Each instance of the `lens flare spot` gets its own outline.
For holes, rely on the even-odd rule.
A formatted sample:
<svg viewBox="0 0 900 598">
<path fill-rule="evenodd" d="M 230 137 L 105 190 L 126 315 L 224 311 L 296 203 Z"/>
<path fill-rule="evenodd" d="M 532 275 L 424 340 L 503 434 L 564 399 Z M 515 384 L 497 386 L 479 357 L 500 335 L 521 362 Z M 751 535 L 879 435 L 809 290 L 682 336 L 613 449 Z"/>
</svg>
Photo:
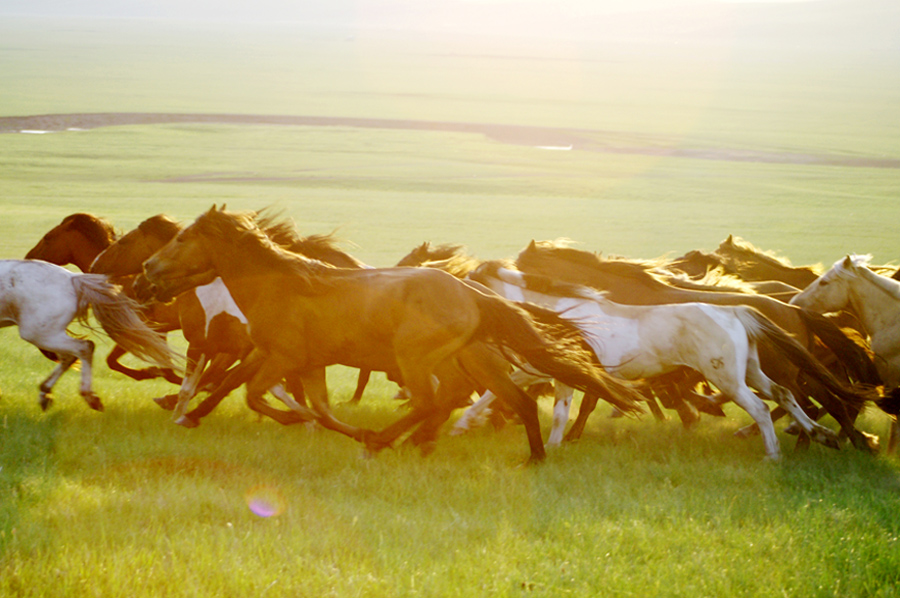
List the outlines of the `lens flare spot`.
<svg viewBox="0 0 900 598">
<path fill-rule="evenodd" d="M 284 498 L 278 490 L 270 486 L 260 485 L 252 488 L 244 495 L 249 508 L 256 515 L 262 517 L 271 517 L 280 515 L 284 511 L 286 506 Z"/>
</svg>

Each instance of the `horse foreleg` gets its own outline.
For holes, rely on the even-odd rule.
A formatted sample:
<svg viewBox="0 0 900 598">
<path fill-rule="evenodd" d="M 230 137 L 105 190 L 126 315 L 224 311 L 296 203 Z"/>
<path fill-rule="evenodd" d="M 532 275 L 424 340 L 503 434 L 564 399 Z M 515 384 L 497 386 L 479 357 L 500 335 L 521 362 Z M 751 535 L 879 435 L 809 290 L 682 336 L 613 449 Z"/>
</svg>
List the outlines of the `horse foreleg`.
<svg viewBox="0 0 900 598">
<path fill-rule="evenodd" d="M 232 391 L 249 380 L 256 373 L 265 357 L 261 352 L 254 350 L 236 366 L 227 372 L 226 376 L 213 391 L 210 395 L 205 398 L 197 407 L 177 420 L 177 424 L 187 427 L 195 427 L 199 425 L 199 420 L 207 415 Z"/>
<path fill-rule="evenodd" d="M 487 421 L 487 417 L 490 413 L 490 406 L 496 398 L 493 392 L 487 389 L 475 403 L 468 407 L 454 425 L 449 434 L 452 436 L 461 435 L 471 430 L 484 426 Z"/>
<path fill-rule="evenodd" d="M 189 347 L 187 353 L 187 360 L 184 379 L 177 395 L 177 402 L 174 409 L 173 415 L 173 419 L 178 419 L 185 414 L 190 401 L 196 394 L 199 381 L 204 371 L 207 361 L 207 357 L 205 353 L 198 349 Z"/>
</svg>

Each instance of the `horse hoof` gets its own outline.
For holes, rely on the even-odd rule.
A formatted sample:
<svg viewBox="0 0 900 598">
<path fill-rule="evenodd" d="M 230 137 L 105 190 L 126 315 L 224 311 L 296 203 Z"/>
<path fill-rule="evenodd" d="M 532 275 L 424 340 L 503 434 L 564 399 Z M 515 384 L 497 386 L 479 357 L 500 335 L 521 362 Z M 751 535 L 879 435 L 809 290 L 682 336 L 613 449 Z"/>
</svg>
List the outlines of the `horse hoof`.
<svg viewBox="0 0 900 598">
<path fill-rule="evenodd" d="M 82 396 L 90 408 L 97 411 L 102 412 L 104 411 L 104 407 L 99 397 L 93 393 L 89 393 Z"/>
<path fill-rule="evenodd" d="M 199 421 L 195 420 L 191 418 L 187 415 L 183 415 L 174 421 L 175 424 L 188 428 L 195 428 L 199 426 Z"/>
<path fill-rule="evenodd" d="M 49 397 L 50 396 L 43 393 L 40 395 L 39 404 L 42 411 L 46 412 L 48 408 L 52 405 L 53 399 Z"/>
<path fill-rule="evenodd" d="M 153 399 L 154 402 L 163 409 L 168 411 L 172 411 L 175 407 L 177 403 L 177 395 L 167 395 L 166 396 Z"/>
</svg>

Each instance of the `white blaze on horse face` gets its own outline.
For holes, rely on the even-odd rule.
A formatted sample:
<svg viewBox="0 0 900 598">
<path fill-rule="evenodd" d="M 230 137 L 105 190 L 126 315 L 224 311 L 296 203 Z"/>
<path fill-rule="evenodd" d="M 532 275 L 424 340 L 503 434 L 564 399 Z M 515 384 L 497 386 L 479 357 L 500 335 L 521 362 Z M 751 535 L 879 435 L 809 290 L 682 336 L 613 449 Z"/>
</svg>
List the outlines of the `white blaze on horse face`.
<svg viewBox="0 0 900 598">
<path fill-rule="evenodd" d="M 210 323 L 213 317 L 221 313 L 225 313 L 236 318 L 246 326 L 248 322 L 245 316 L 235 303 L 227 288 L 221 278 L 216 278 L 211 284 L 196 287 L 195 292 L 204 310 L 206 320 L 205 329 L 205 334 L 208 335 Z"/>
</svg>

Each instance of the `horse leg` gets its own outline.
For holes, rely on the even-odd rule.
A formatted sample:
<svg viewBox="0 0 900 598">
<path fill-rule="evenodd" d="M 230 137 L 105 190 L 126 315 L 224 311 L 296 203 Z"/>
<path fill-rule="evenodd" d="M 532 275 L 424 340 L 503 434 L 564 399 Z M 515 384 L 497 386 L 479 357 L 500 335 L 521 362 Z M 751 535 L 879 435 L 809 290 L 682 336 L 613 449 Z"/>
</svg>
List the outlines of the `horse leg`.
<svg viewBox="0 0 900 598">
<path fill-rule="evenodd" d="M 495 401 L 496 397 L 490 390 L 486 390 L 476 402 L 467 408 L 463 414 L 454 425 L 449 434 L 452 436 L 461 435 L 473 429 L 484 426 L 490 413 L 489 407 Z"/>
<path fill-rule="evenodd" d="M 265 402 L 263 397 L 266 392 L 281 381 L 290 368 L 282 359 L 275 355 L 267 355 L 261 362 L 259 367 L 247 383 L 246 394 L 246 402 L 250 409 L 273 419 L 283 425 L 289 425 L 311 421 L 312 412 L 302 413 L 295 411 L 285 411 L 273 408 Z"/>
<path fill-rule="evenodd" d="M 361 400 L 364 391 L 371 377 L 371 371 L 369 370 L 362 369 L 359 371 L 357 383 L 353 396 L 346 402 L 353 404 L 358 404 Z"/>
<path fill-rule="evenodd" d="M 177 395 L 177 402 L 174 409 L 173 419 L 178 419 L 185 414 L 190 401 L 196 394 L 199 381 L 203 373 L 207 363 L 207 355 L 203 350 L 189 346 L 187 353 L 187 360 L 184 379 Z"/>
<path fill-rule="evenodd" d="M 836 434 L 829 429 L 813 421 L 800 407 L 790 390 L 775 383 L 764 374 L 759 366 L 759 361 L 755 358 L 755 346 L 748 360 L 746 379 L 748 384 L 757 389 L 760 393 L 774 401 L 791 415 L 791 416 L 811 438 L 817 442 L 836 449 L 840 446 Z"/>
<path fill-rule="evenodd" d="M 547 441 L 547 446 L 557 446 L 562 442 L 565 429 L 569 419 L 570 409 L 574 394 L 574 389 L 558 381 L 555 381 L 553 421 L 551 431 Z"/>
<path fill-rule="evenodd" d="M 579 411 L 573 424 L 564 438 L 565 441 L 574 441 L 579 439 L 583 433 L 588 418 L 595 409 L 600 397 L 598 393 L 592 392 L 587 392 L 583 396 Z"/>
<path fill-rule="evenodd" d="M 205 398 L 196 408 L 179 418 L 175 423 L 187 427 L 195 427 L 199 425 L 199 420 L 209 414 L 232 391 L 252 378 L 261 365 L 266 356 L 257 350 L 253 350 L 249 355 L 236 366 L 228 371 L 225 377 L 213 391 L 210 395 Z"/>
<path fill-rule="evenodd" d="M 438 433 L 442 425 L 447 421 L 454 410 L 468 405 L 472 394 L 475 390 L 473 381 L 454 363 L 448 367 L 441 368 L 437 375 L 440 381 L 436 391 L 435 408 L 432 414 L 428 416 L 408 438 L 407 442 L 419 447 L 423 456 L 430 454 L 436 447 Z"/>
<path fill-rule="evenodd" d="M 460 358 L 464 371 L 468 374 L 480 385 L 490 390 L 510 407 L 519 417 L 524 425 L 530 450 L 529 464 L 543 461 L 546 457 L 546 453 L 543 443 L 536 401 L 517 385 L 510 377 L 506 369 L 501 369 L 497 367 L 496 361 L 480 358 L 478 351 L 469 351 L 461 353 Z"/>
<path fill-rule="evenodd" d="M 318 368 L 313 370 L 299 373 L 298 377 L 300 381 L 313 410 L 316 421 L 325 428 L 338 432 L 363 443 L 367 431 L 336 419 L 331 412 L 329 405 L 325 368 Z"/>
<path fill-rule="evenodd" d="M 141 369 L 132 369 L 122 364 L 119 359 L 128 352 L 119 345 L 115 345 L 106 358 L 107 365 L 111 370 L 116 371 L 138 381 L 162 377 L 169 382 L 176 384 L 181 384 L 184 380 L 169 368 L 152 367 Z"/>
<path fill-rule="evenodd" d="M 60 361 L 51 373 L 40 385 L 39 403 L 44 412 L 51 405 L 52 399 L 49 395 L 59 378 L 78 360 L 82 360 L 81 384 L 80 393 L 91 408 L 98 411 L 103 411 L 103 404 L 92 389 L 92 359 L 95 345 L 92 341 L 72 338 L 64 330 L 49 336 L 43 336 L 33 335 L 31 330 L 23 331 L 20 327 L 20 334 L 21 338 L 47 351 L 51 351 L 59 356 Z"/>
</svg>

